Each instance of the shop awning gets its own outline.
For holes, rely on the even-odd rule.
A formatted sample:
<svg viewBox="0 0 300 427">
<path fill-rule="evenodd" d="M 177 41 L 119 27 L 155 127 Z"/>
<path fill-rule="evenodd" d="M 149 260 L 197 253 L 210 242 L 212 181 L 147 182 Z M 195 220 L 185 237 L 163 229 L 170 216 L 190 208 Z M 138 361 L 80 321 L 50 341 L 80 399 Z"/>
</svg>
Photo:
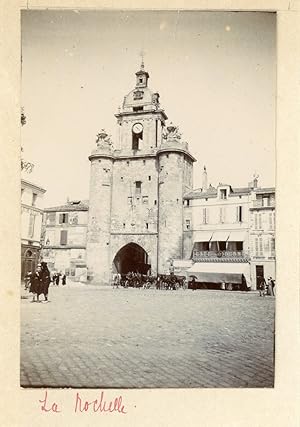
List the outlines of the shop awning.
<svg viewBox="0 0 300 427">
<path fill-rule="evenodd" d="M 246 235 L 246 231 L 244 230 L 233 230 L 235 231 L 231 231 L 229 236 L 228 241 L 235 242 L 241 242 L 245 241 Z"/>
<path fill-rule="evenodd" d="M 242 283 L 242 276 L 244 275 L 246 281 L 249 281 L 250 271 L 250 267 L 248 263 L 208 263 L 195 263 L 187 272 L 189 280 L 195 277 L 196 282 L 221 283 L 223 282 L 228 283 Z"/>
<path fill-rule="evenodd" d="M 230 233 L 229 231 L 217 230 L 219 231 L 214 231 L 213 235 L 212 236 L 211 241 L 215 242 L 218 241 L 227 241 L 228 238 Z"/>
<path fill-rule="evenodd" d="M 197 231 L 193 233 L 193 241 L 194 243 L 201 242 L 209 242 L 211 239 L 213 232 L 211 231 Z"/>
</svg>

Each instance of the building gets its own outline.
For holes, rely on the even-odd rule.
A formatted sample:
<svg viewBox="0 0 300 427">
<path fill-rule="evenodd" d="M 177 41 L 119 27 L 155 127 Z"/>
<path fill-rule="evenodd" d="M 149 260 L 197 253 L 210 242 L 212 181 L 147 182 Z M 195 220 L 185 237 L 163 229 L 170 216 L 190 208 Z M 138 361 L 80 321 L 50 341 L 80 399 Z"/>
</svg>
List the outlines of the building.
<svg viewBox="0 0 300 427">
<path fill-rule="evenodd" d="M 53 207 L 45 208 L 43 227 L 44 225 L 44 247 L 42 251 L 43 260 L 47 262 L 50 271 L 62 272 L 76 280 L 86 280 L 86 245 L 87 233 L 88 211 L 88 201 L 69 201 L 64 205 Z"/>
<path fill-rule="evenodd" d="M 26 180 L 22 179 L 21 182 L 21 277 L 24 278 L 28 272 L 34 271 L 37 265 L 40 255 L 42 231 L 43 205 L 43 197 L 46 190 Z"/>
<path fill-rule="evenodd" d="M 87 263 L 89 279 L 96 283 L 109 284 L 113 272 L 125 273 L 138 270 L 143 273 L 167 273 L 171 259 L 183 257 L 183 203 L 184 195 L 193 189 L 193 164 L 195 160 L 188 150 L 188 144 L 183 141 L 177 127 L 172 125 L 166 126 L 167 115 L 160 105 L 159 94 L 151 91 L 148 86 L 149 75 L 142 62 L 140 70 L 136 72 L 136 85 L 125 97 L 122 107 L 115 116 L 118 136 L 115 147 L 105 131 L 101 131 L 97 137 L 97 147 L 89 157 L 91 164 L 88 229 L 87 234 Z"/>
<path fill-rule="evenodd" d="M 258 187 L 257 177 L 247 187 L 239 188 L 233 188 L 229 185 L 220 183 L 217 187 L 207 186 L 207 172 L 204 167 L 202 188 L 196 189 L 185 195 L 184 212 L 184 258 L 193 260 L 191 268 L 186 270 L 188 275 L 194 276 L 197 281 L 207 287 L 220 287 L 220 283 L 225 282 L 227 287 L 243 289 L 248 288 L 256 289 L 258 283 L 265 277 L 270 275 L 275 278 L 275 233 L 274 229 L 275 213 L 275 190 Z M 176 259 L 175 265 L 180 265 L 181 261 Z M 247 282 L 243 284 L 243 276 Z"/>
<path fill-rule="evenodd" d="M 254 286 L 257 286 L 263 278 L 271 277 L 275 278 L 275 188 L 257 188 L 252 194 L 250 206 L 250 233 L 251 263 L 251 277 L 253 278 Z"/>
</svg>

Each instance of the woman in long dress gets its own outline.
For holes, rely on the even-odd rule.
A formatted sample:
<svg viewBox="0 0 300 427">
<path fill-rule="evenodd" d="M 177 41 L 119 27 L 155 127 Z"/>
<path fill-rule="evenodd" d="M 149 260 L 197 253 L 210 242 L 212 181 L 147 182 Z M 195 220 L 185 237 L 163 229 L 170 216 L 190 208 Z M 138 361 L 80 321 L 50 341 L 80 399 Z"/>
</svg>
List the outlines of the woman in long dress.
<svg viewBox="0 0 300 427">
<path fill-rule="evenodd" d="M 43 287 L 42 274 L 42 270 L 40 265 L 39 264 L 36 270 L 32 275 L 30 279 L 30 287 L 29 292 L 33 294 L 33 297 L 32 302 L 35 302 L 35 297 L 36 299 L 36 301 L 39 302 L 39 297 L 42 292 L 43 294 Z"/>
</svg>

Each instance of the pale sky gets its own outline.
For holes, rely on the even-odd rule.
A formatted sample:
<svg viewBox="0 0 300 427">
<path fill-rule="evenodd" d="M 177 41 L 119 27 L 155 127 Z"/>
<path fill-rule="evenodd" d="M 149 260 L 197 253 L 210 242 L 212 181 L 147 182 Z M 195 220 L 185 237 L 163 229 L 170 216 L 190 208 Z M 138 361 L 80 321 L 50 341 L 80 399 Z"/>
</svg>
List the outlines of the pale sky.
<svg viewBox="0 0 300 427">
<path fill-rule="evenodd" d="M 125 95 L 135 87 L 135 72 L 140 68 L 140 51 L 145 50 L 145 69 L 150 73 L 149 88 L 160 93 L 160 102 L 170 120 L 178 126 L 192 153 L 198 160 L 194 165 L 194 188 L 201 187 L 202 166 L 207 166 L 208 182 L 216 185 L 220 182 L 230 184 L 234 187 L 246 186 L 255 172 L 259 174 L 259 184 L 263 186 L 275 186 L 276 16 L 270 13 L 222 12 L 175 12 L 22 11 L 22 102 L 28 122 L 22 129 L 22 142 L 25 158 L 35 163 L 34 172 L 23 177 L 46 188 L 45 206 L 63 204 L 68 196 L 72 199 L 88 199 L 90 165 L 88 157 L 95 145 L 96 135 L 103 127 L 115 140 L 116 120 L 114 116 Z"/>
</svg>

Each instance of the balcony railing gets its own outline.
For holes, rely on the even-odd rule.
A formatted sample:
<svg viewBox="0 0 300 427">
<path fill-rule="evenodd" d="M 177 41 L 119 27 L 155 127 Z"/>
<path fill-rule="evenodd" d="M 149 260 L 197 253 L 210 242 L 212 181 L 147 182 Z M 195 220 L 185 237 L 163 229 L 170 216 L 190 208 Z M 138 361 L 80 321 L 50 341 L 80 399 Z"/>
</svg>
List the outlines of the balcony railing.
<svg viewBox="0 0 300 427">
<path fill-rule="evenodd" d="M 261 200 L 254 200 L 253 203 L 252 208 L 270 208 L 275 207 L 275 200 L 269 200 L 269 202 L 267 203 L 265 203 Z"/>
<path fill-rule="evenodd" d="M 238 251 L 228 251 L 224 250 L 218 251 L 202 251 L 194 250 L 193 253 L 192 257 L 193 261 L 197 262 L 210 261 L 229 261 L 246 262 L 250 259 L 249 252 L 247 251 L 242 250 Z"/>
</svg>

